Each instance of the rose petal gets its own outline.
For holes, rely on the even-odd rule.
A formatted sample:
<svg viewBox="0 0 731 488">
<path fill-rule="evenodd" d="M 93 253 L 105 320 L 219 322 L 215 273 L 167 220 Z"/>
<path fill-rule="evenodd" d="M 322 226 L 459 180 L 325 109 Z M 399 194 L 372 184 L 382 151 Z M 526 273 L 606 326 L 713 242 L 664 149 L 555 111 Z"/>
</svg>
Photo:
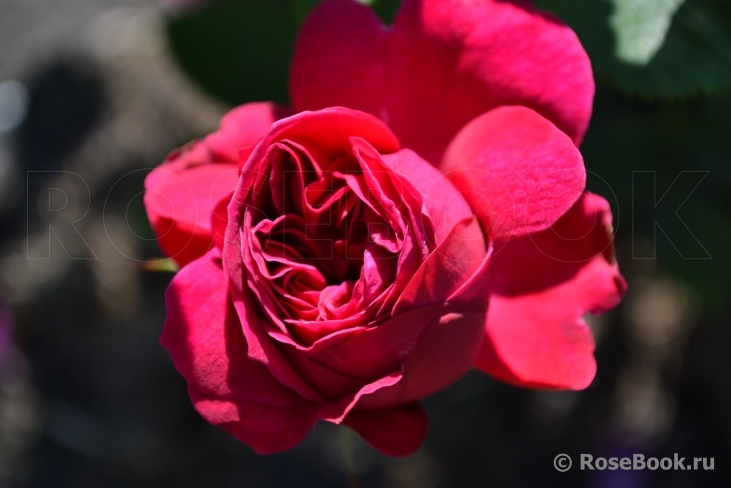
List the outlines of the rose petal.
<svg viewBox="0 0 731 488">
<path fill-rule="evenodd" d="M 392 153 L 400 149 L 400 142 L 385 124 L 376 118 L 366 113 L 339 107 L 332 107 L 325 110 L 314 112 L 303 112 L 281 120 L 274 124 L 263 140 L 255 147 L 253 156 L 248 161 L 261 162 L 266 151 L 277 142 L 289 140 L 296 141 L 311 151 L 316 150 L 320 153 L 332 156 L 343 150 L 350 138 L 362 138 L 382 154 Z M 245 167 L 249 170 L 254 170 L 254 168 Z"/>
<path fill-rule="evenodd" d="M 399 150 L 399 142 L 382 121 L 366 113 L 336 107 L 317 112 L 304 112 L 277 122 L 267 136 L 261 141 L 245 164 L 235 193 L 228 208 L 229 216 L 223 251 L 227 268 L 232 281 L 234 292 L 233 296 L 240 313 L 246 313 L 247 307 L 239 303 L 251 288 L 257 293 L 262 290 L 262 285 L 254 282 L 258 278 L 251 273 L 254 258 L 246 245 L 242 256 L 242 245 L 248 238 L 250 232 L 242 236 L 242 231 L 245 227 L 247 215 L 251 218 L 249 203 L 255 195 L 264 194 L 269 177 L 270 157 L 280 141 L 306 146 L 308 151 L 316 155 L 325 154 L 332 159 L 341 156 L 357 157 L 356 146 L 361 149 L 366 147 L 376 155 L 376 160 L 371 161 L 375 167 L 363 167 L 364 177 L 388 178 L 383 170 L 387 169 L 378 158 L 379 153 L 390 153 Z M 278 379 L 310 399 L 316 393 L 297 381 L 284 379 L 293 376 L 293 369 L 275 366 Z M 268 364 L 266 339 L 257 340 L 255 332 L 246 331 L 251 346 L 255 347 L 259 359 Z M 376 186 L 372 188 L 364 185 L 363 192 L 369 197 L 375 196 L 375 190 L 385 190 Z M 407 198 L 390 187 L 388 191 L 391 198 Z M 395 204 L 389 200 L 390 207 L 396 213 Z M 323 328 L 324 333 L 332 332 L 327 326 Z M 275 322 L 277 318 L 270 315 L 271 320 Z M 385 207 L 389 206 L 383 201 L 379 201 Z M 353 175 L 343 175 L 346 179 Z M 364 158 L 360 162 L 366 165 Z M 279 356 L 271 351 L 274 357 Z"/>
<path fill-rule="evenodd" d="M 409 311 L 376 327 L 348 331 L 346 339 L 334 339 L 329 336 L 308 347 L 280 336 L 275 337 L 282 343 L 280 349 L 292 351 L 289 354 L 300 354 L 332 370 L 353 378 L 357 378 L 366 383 L 374 381 L 401 369 L 402 360 L 412 352 L 414 345 L 427 327 L 445 313 L 457 313 L 464 309 L 464 305 L 448 307 L 442 304 Z M 344 335 L 344 331 L 336 335 Z"/>
<path fill-rule="evenodd" d="M 391 386 L 385 387 L 361 398 L 358 403 L 359 408 L 379 408 L 411 402 L 435 393 L 452 384 L 469 371 L 473 364 L 469 358 L 476 357 L 483 340 L 485 313 L 485 302 L 476 301 L 468 304 L 453 304 L 445 305 L 442 311 L 432 311 L 433 319 L 414 343 L 402 363 L 403 379 Z M 375 344 L 370 346 L 371 352 L 376 348 Z"/>
<path fill-rule="evenodd" d="M 344 398 L 358 393 L 362 388 L 371 382 L 365 382 L 357 378 L 351 377 L 336 369 L 332 369 L 322 365 L 302 354 L 294 348 L 280 346 L 279 348 L 289 364 L 293 366 L 301 377 L 327 400 L 333 402 L 337 402 Z M 335 415 L 340 416 L 343 412 L 339 412 Z M 395 371 L 388 371 L 389 375 Z"/>
<path fill-rule="evenodd" d="M 144 199 L 146 209 L 151 225 L 157 236 L 160 247 L 167 256 L 174 259 L 180 266 L 184 266 L 205 254 L 213 246 L 213 238 L 211 228 L 211 218 L 213 210 L 220 201 L 229 198 L 238 178 L 238 167 L 232 164 L 206 164 L 184 168 L 174 163 L 161 165 L 150 173 L 145 182 L 146 193 Z"/>
<path fill-rule="evenodd" d="M 291 115 L 291 109 L 271 102 L 256 102 L 242 105 L 233 109 L 221 119 L 219 131 L 208 136 L 205 141 L 215 160 L 233 163 L 238 163 L 241 157 L 246 158 L 263 136 L 267 134 L 275 122 Z"/>
<path fill-rule="evenodd" d="M 482 113 L 503 105 L 522 105 L 532 108 L 553 122 L 577 143 L 582 139 L 591 115 L 594 86 L 590 61 L 573 31 L 551 15 L 541 13 L 528 2 L 487 0 L 465 2 L 461 0 L 406 0 L 391 28 L 386 28 L 369 8 L 353 0 L 325 0 L 313 11 L 301 30 L 296 46 L 290 84 L 294 107 L 297 111 L 318 109 L 338 105 L 365 111 L 380 117 L 392 128 L 404 146 L 413 149 L 432 164 L 438 164 L 449 141 L 468 122 Z"/>
<path fill-rule="evenodd" d="M 250 292 L 246 289 L 231 286 L 230 290 L 236 311 L 242 321 L 242 329 L 248 345 L 248 356 L 253 360 L 265 366 L 278 381 L 299 393 L 302 397 L 315 402 L 321 402 L 326 399 L 314 388 L 303 379 L 301 375 L 283 356 L 273 343 L 267 331 L 268 327 L 257 315 L 258 305 L 253 299 Z M 231 269 L 227 269 L 227 276 L 231 276 Z"/>
<path fill-rule="evenodd" d="M 352 410 L 342 422 L 357 431 L 368 443 L 386 455 L 400 457 L 411 455 L 417 450 L 424 440 L 429 421 L 421 405 L 414 402 L 396 407 L 376 410 Z"/>
<path fill-rule="evenodd" d="M 398 300 L 393 313 L 397 315 L 403 311 L 425 306 L 444 302 L 474 275 L 481 266 L 486 257 L 485 237 L 475 217 L 473 216 L 455 225 L 451 232 L 426 260 L 415 274 Z"/>
<path fill-rule="evenodd" d="M 195 408 L 204 419 L 228 432 L 241 442 L 249 446 L 258 454 L 271 454 L 290 449 L 302 441 L 313 428 L 316 421 L 311 405 L 305 404 L 301 406 L 282 407 L 263 404 L 255 401 L 239 400 L 221 400 L 202 393 L 189 386 L 189 394 Z"/>
<path fill-rule="evenodd" d="M 205 254 L 213 245 L 212 226 L 212 211 L 221 200 L 229 199 L 238 181 L 238 165 L 240 149 L 246 156 L 252 151 L 254 146 L 266 133 L 277 118 L 286 114 L 286 109 L 270 103 L 252 103 L 234 109 L 222 119 L 220 129 L 203 140 L 195 142 L 189 147 L 172 153 L 164 163 L 149 174 L 145 182 L 145 205 L 149 219 L 163 252 L 183 266 Z"/>
<path fill-rule="evenodd" d="M 597 367 L 593 356 L 594 344 L 591 332 L 582 317 L 587 313 L 599 313 L 616 306 L 627 288 L 614 260 L 610 208 L 606 201 L 598 196 L 586 193 L 552 228 L 539 233 L 512 239 L 492 258 L 493 285 L 484 344 L 475 364 L 479 369 L 507 382 L 526 387 L 582 389 L 588 386 L 594 377 Z"/>
<path fill-rule="evenodd" d="M 442 172 L 432 166 L 412 151 L 408 149 L 403 149 L 395 153 L 381 157 L 383 162 L 417 189 L 423 196 L 423 202 L 424 210 L 432 224 L 436 235 L 436 242 L 430 244 L 436 247 L 448 236 L 459 222 L 474 215 L 472 210 L 462 194 Z"/>
<path fill-rule="evenodd" d="M 497 240 L 547 229 L 567 211 L 580 196 L 584 188 L 586 176 L 582 156 L 568 137 L 547 120 L 530 109 L 523 107 L 502 107 L 486 113 L 469 123 L 453 140 L 446 152 L 440 169 L 461 190 L 492 239 Z"/>
<path fill-rule="evenodd" d="M 223 428 L 260 453 L 271 453 L 292 447 L 305 437 L 315 422 L 314 407 L 290 389 L 285 387 L 274 378 L 265 366 L 248 358 L 248 347 L 228 293 L 227 284 L 218 259 L 209 253 L 182 269 L 174 278 L 166 294 L 168 313 L 160 342 L 168 349 L 175 366 L 188 382 L 191 398 L 197 410 L 208 421 Z"/>
</svg>

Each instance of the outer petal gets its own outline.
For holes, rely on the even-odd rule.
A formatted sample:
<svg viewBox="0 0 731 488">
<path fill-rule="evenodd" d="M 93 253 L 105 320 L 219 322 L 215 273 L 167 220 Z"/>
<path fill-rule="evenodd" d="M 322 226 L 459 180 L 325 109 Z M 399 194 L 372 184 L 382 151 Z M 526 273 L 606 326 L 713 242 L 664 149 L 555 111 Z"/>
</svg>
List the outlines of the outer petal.
<svg viewBox="0 0 731 488">
<path fill-rule="evenodd" d="M 342 423 L 357 431 L 367 442 L 386 455 L 399 457 L 411 455 L 419 448 L 425 436 L 428 424 L 428 420 L 422 407 L 417 403 L 412 403 L 387 409 L 366 411 L 358 410 L 351 411 Z"/>
<path fill-rule="evenodd" d="M 357 406 L 364 409 L 381 408 L 411 402 L 435 393 L 452 384 L 469 371 L 472 365 L 470 360 L 478 354 L 483 335 L 484 301 L 481 307 L 474 303 L 471 308 L 464 306 L 453 306 L 445 305 L 442 313 L 432 315 L 434 319 L 419 337 L 402 363 L 403 377 L 398 383 L 380 389 L 369 395 L 362 396 Z M 451 307 L 455 312 L 449 313 Z"/>
<path fill-rule="evenodd" d="M 493 256 L 492 269 L 494 279 L 486 329 L 486 337 L 476 364 L 479 369 L 500 379 L 520 386 L 571 389 L 583 389 L 591 383 L 597 369 L 593 355 L 594 343 L 591 332 L 582 318 L 585 313 L 600 313 L 616 306 L 627 288 L 614 260 L 610 209 L 606 201 L 598 196 L 587 193 L 551 228 L 542 232 L 512 239 Z"/>
<path fill-rule="evenodd" d="M 523 107 L 501 107 L 484 114 L 470 122 L 453 140 L 446 152 L 440 170 L 461 190 L 492 239 L 497 240 L 547 229 L 573 205 L 584 189 L 586 176 L 582 157 L 569 138 L 548 121 L 530 109 Z"/>
<path fill-rule="evenodd" d="M 185 265 L 206 253 L 212 247 L 211 216 L 214 208 L 221 200 L 230 197 L 238 180 L 238 168 L 239 152 L 250 153 L 257 142 L 264 136 L 275 121 L 286 114 L 286 110 L 272 103 L 252 103 L 234 109 L 222 119 L 219 131 L 178 151 L 172 153 L 164 163 L 149 174 L 145 182 L 145 206 L 151 223 L 163 252 L 181 265 Z"/>
<path fill-rule="evenodd" d="M 145 184 L 146 191 L 144 201 L 150 223 L 157 236 L 159 244 L 165 254 L 183 266 L 204 255 L 212 246 L 211 218 L 213 210 L 220 200 L 230 196 L 238 178 L 238 168 L 236 164 L 209 163 L 188 167 L 182 160 L 163 164 L 148 175 Z"/>
<path fill-rule="evenodd" d="M 476 220 L 473 216 L 464 220 L 453 227 L 448 235 L 426 260 L 415 274 L 402 294 L 394 308 L 394 315 L 403 310 L 408 310 L 433 304 L 446 302 L 454 293 L 479 271 L 487 257 L 484 234 Z"/>
<path fill-rule="evenodd" d="M 449 141 L 468 122 L 480 114 L 502 105 L 522 105 L 532 108 L 553 122 L 578 144 L 587 128 L 591 113 L 594 85 L 590 62 L 573 31 L 554 17 L 538 12 L 529 2 L 489 0 L 405 0 L 392 28 L 385 27 L 370 9 L 352 0 L 327 0 L 314 10 L 302 29 L 296 48 L 290 85 L 295 110 L 310 110 L 339 105 L 370 112 L 386 121 L 406 147 L 410 147 L 433 164 L 438 164 Z"/>
<path fill-rule="evenodd" d="M 323 394 L 334 397 L 343 396 L 344 391 L 338 392 L 332 389 L 351 387 L 351 392 L 356 391 L 355 384 L 348 385 L 346 380 L 372 386 L 397 372 L 403 376 L 398 383 L 373 388 L 361 398 L 359 405 L 369 408 L 383 408 L 414 401 L 436 392 L 457 380 L 472 366 L 483 338 L 486 313 L 485 301 L 475 300 L 469 304 L 457 300 L 452 303 L 442 303 L 412 310 L 395 317 L 376 327 L 349 331 L 341 334 L 342 338 L 329 337 L 308 348 L 292 343 L 280 345 L 281 351 L 291 359 L 297 358 L 298 370 L 312 384 L 323 390 Z M 384 390 L 389 390 L 388 395 L 380 392 Z"/>
<path fill-rule="evenodd" d="M 258 102 L 243 105 L 233 109 L 222 118 L 220 125 L 221 129 L 206 138 L 206 144 L 209 148 L 215 160 L 220 162 L 237 163 L 243 151 L 246 158 L 258 142 L 269 130 L 274 122 L 291 115 L 291 111 L 286 107 L 267 102 Z"/>
<path fill-rule="evenodd" d="M 206 420 L 223 428 L 260 453 L 271 453 L 292 447 L 305 437 L 315 423 L 314 406 L 274 379 L 265 366 L 248 358 L 248 347 L 241 330 L 241 325 L 228 294 L 228 288 L 218 259 L 209 253 L 182 269 L 174 278 L 166 294 L 168 314 L 160 341 L 168 350 L 178 371 L 185 377 L 194 406 Z"/>
<path fill-rule="evenodd" d="M 390 129 L 383 122 L 368 114 L 341 107 L 333 106 L 321 111 L 299 113 L 279 121 L 271 127 L 265 138 L 254 148 L 251 159 L 246 161 L 247 154 L 241 154 L 240 158 L 244 163 L 249 162 L 255 163 L 261 161 L 264 155 L 271 145 L 279 141 L 292 140 L 305 144 L 309 150 L 318 150 L 325 154 L 337 154 L 345 147 L 349 147 L 348 141 L 352 138 L 363 138 L 381 154 L 387 154 L 400 150 L 400 142 Z M 254 169 L 249 166 L 244 165 L 244 169 Z"/>
<path fill-rule="evenodd" d="M 248 346 L 229 297 L 219 258 L 212 252 L 185 267 L 174 279 L 167 294 L 168 314 L 161 341 L 169 351 L 176 367 L 186 379 L 190 396 L 196 409 L 207 421 L 222 428 L 261 454 L 273 453 L 293 447 L 306 436 L 318 418 L 338 423 L 345 422 L 363 434 L 374 447 L 390 455 L 406 455 L 416 450 L 423 439 L 426 426 L 426 418 L 418 405 L 411 405 L 369 413 L 358 413 L 351 411 L 361 397 L 397 383 L 401 378 L 400 374 L 388 375 L 335 402 L 311 403 L 274 379 L 265 365 L 249 358 Z M 389 441 L 389 433 L 398 436 Z"/>
<path fill-rule="evenodd" d="M 461 193 L 444 174 L 421 158 L 415 153 L 408 149 L 403 149 L 395 153 L 382 156 L 383 162 L 417 189 L 423 196 L 423 207 L 435 230 L 436 242 L 431 244 L 436 247 L 441 244 L 461 221 L 472 217 L 474 213 Z"/>
</svg>

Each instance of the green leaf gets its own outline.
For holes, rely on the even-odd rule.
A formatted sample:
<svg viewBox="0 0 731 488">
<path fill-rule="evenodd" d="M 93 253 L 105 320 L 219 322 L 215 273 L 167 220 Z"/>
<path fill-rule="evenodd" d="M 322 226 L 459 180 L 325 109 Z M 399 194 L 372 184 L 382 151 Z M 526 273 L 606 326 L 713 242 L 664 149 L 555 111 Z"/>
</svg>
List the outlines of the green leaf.
<svg viewBox="0 0 731 488">
<path fill-rule="evenodd" d="M 653 58 L 662 46 L 672 21 L 672 17 L 685 0 L 644 0 L 640 2 L 633 0 L 610 0 L 614 5 L 614 11 L 609 20 L 611 28 L 614 32 L 616 39 L 615 55 L 620 60 L 630 64 L 645 65 Z"/>
<path fill-rule="evenodd" d="M 575 30 L 591 58 L 596 73 L 628 92 L 649 97 L 675 98 L 693 95 L 699 92 L 715 93 L 731 90 L 731 1 L 722 0 L 537 0 L 537 6 L 555 12 Z"/>
<path fill-rule="evenodd" d="M 183 69 L 204 89 L 218 98 L 231 104 L 237 104 L 258 100 L 288 101 L 288 75 L 297 29 L 307 5 L 304 0 L 224 0 L 185 16 L 170 19 L 168 23 L 169 40 L 173 51 Z"/>
<path fill-rule="evenodd" d="M 401 5 L 402 0 L 357 0 L 363 3 L 369 5 L 379 16 L 386 24 L 390 25 L 395 17 Z"/>
</svg>

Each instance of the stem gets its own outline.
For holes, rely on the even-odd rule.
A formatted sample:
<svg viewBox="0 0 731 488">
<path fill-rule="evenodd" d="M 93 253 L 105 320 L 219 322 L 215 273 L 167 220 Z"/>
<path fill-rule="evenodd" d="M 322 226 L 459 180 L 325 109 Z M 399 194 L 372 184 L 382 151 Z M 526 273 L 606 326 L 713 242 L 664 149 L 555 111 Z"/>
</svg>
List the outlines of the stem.
<svg viewBox="0 0 731 488">
<path fill-rule="evenodd" d="M 341 450 L 346 473 L 350 488 L 359 488 L 360 486 L 353 462 L 353 447 L 355 435 L 353 431 L 346 427 L 341 427 L 340 431 L 341 443 Z"/>
<path fill-rule="evenodd" d="M 178 265 L 174 261 L 170 259 L 160 258 L 162 259 L 156 259 L 144 261 L 142 264 L 142 266 L 145 271 L 156 272 L 169 272 L 176 273 L 179 269 Z"/>
</svg>

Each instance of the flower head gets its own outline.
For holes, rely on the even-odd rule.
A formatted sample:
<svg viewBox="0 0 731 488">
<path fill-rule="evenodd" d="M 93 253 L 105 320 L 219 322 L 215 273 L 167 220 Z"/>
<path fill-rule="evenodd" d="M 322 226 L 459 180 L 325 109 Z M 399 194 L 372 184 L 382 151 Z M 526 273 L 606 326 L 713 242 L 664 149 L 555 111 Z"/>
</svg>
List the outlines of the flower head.
<svg viewBox="0 0 731 488">
<path fill-rule="evenodd" d="M 350 425 L 381 451 L 397 456 L 412 453 L 422 441 L 427 421 L 417 401 L 453 383 L 473 365 L 496 378 L 522 386 L 581 389 L 594 378 L 593 339 L 582 315 L 607 310 L 620 300 L 626 286 L 614 263 L 609 206 L 601 197 L 584 192 L 586 173 L 577 145 L 588 125 L 594 88 L 589 62 L 573 31 L 526 3 L 491 0 L 406 0 L 392 27 L 385 27 L 369 9 L 353 0 L 325 0 L 312 12 L 298 40 L 291 80 L 293 111 L 263 103 L 240 106 L 225 117 L 218 132 L 175 153 L 147 178 L 145 204 L 164 251 L 184 266 L 167 291 L 168 316 L 161 339 L 187 383 L 195 407 L 205 418 L 261 452 L 275 452 L 298 443 L 318 419 Z"/>
</svg>

